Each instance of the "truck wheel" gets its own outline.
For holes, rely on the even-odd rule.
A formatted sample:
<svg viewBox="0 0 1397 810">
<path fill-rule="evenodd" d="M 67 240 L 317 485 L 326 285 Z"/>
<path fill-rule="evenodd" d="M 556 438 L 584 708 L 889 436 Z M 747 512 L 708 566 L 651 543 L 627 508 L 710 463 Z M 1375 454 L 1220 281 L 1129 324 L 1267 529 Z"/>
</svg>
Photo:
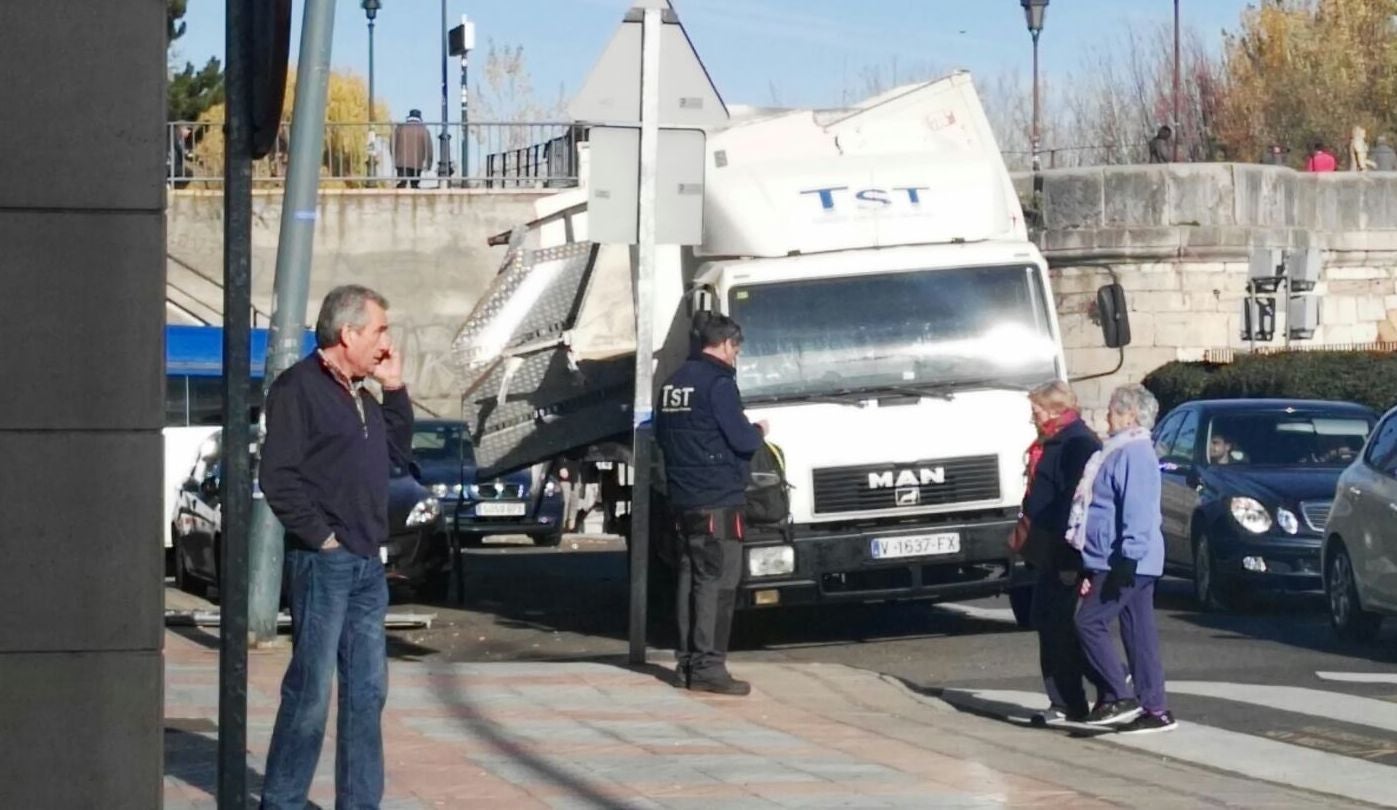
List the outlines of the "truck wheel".
<svg viewBox="0 0 1397 810">
<path fill-rule="evenodd" d="M 1017 626 L 1021 629 L 1032 629 L 1032 602 L 1033 590 L 1032 586 L 1020 586 L 1009 590 L 1008 595 L 1012 612 Z"/>
<path fill-rule="evenodd" d="M 207 590 L 205 585 L 191 574 L 184 555 L 176 546 L 174 552 L 174 576 L 175 584 L 178 590 L 197 596 L 204 596 Z"/>
</svg>

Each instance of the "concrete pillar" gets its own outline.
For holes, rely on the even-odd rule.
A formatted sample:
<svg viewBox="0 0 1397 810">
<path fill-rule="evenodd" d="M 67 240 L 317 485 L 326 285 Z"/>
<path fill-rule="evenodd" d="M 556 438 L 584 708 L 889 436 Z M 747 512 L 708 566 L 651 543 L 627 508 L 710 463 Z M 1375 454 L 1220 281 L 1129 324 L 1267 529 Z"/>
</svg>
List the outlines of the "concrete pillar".
<svg viewBox="0 0 1397 810">
<path fill-rule="evenodd" d="M 0 730 L 0 808 L 153 808 L 161 806 L 162 662 L 161 437 L 163 390 L 165 0 L 47 0 L 0 6 L 0 100 L 5 119 L 0 133 L 0 328 L 5 390 L 0 396 Z"/>
</svg>

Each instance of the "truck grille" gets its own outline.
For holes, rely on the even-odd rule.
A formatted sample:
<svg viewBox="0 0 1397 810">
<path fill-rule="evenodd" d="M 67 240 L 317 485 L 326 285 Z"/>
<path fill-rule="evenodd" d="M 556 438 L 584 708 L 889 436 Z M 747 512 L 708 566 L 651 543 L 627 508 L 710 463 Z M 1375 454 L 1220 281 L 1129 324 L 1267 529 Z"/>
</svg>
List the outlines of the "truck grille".
<svg viewBox="0 0 1397 810">
<path fill-rule="evenodd" d="M 1332 505 L 1331 501 L 1314 501 L 1301 503 L 1302 514 L 1307 525 L 1316 532 L 1324 532 L 1328 521 Z"/>
<path fill-rule="evenodd" d="M 834 513 L 923 507 L 999 500 L 1001 490 L 997 456 L 978 456 L 900 464 L 885 464 L 850 467 L 817 469 L 813 471 L 813 499 L 815 513 Z"/>
</svg>

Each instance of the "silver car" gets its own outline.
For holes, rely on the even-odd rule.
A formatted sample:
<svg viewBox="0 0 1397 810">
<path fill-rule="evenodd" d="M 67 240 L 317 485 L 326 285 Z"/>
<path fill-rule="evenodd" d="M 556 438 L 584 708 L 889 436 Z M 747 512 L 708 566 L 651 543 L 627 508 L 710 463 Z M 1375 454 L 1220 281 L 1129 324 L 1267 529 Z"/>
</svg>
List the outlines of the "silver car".
<svg viewBox="0 0 1397 810">
<path fill-rule="evenodd" d="M 1397 614 L 1397 407 L 1386 413 L 1370 435 L 1361 457 L 1345 470 L 1338 484 L 1328 523 L 1321 561 L 1332 624 L 1338 634 L 1345 639 L 1368 640 L 1377 635 L 1383 616 Z"/>
</svg>

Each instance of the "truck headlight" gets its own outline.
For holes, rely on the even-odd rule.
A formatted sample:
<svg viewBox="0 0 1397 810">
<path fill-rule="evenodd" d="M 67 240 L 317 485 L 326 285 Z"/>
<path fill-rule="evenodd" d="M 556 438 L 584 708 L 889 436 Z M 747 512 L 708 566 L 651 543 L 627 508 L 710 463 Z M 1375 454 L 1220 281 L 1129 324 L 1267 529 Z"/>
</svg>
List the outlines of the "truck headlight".
<svg viewBox="0 0 1397 810">
<path fill-rule="evenodd" d="M 793 573 L 795 569 L 795 550 L 792 546 L 756 547 L 748 550 L 748 571 L 750 576 L 757 577 L 766 577 L 784 575 Z"/>
<path fill-rule="evenodd" d="M 1277 508 L 1276 521 L 1280 528 L 1288 534 L 1295 535 L 1299 530 L 1299 521 L 1294 513 L 1284 508 Z"/>
<path fill-rule="evenodd" d="M 1255 499 L 1244 497 L 1234 497 L 1229 501 L 1230 511 L 1233 517 L 1241 527 L 1254 534 L 1263 534 L 1272 527 L 1272 520 L 1270 515 L 1264 507 Z"/>
<path fill-rule="evenodd" d="M 430 524 L 438 519 L 441 513 L 439 501 L 434 497 L 423 500 L 414 505 L 405 522 L 406 528 L 414 528 Z"/>
</svg>

